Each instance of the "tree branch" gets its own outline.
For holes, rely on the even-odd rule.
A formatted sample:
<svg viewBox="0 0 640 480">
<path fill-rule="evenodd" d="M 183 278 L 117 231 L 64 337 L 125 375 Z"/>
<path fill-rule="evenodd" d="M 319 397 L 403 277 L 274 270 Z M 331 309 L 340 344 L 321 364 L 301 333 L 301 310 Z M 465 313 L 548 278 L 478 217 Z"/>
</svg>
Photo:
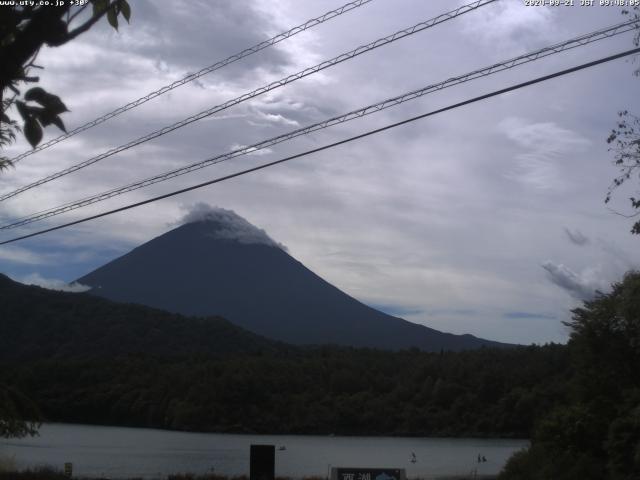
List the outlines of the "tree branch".
<svg viewBox="0 0 640 480">
<path fill-rule="evenodd" d="M 65 36 L 65 41 L 67 42 L 73 39 L 79 35 L 87 31 L 99 20 L 112 8 L 115 8 L 116 3 L 114 2 L 108 5 L 103 11 L 93 16 L 83 24 L 70 32 Z"/>
</svg>

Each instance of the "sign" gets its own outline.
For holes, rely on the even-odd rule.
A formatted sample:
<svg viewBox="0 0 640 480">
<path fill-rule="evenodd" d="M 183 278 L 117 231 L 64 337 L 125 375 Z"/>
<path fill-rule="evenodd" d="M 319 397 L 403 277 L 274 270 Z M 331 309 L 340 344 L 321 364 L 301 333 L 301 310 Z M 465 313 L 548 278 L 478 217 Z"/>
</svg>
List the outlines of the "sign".
<svg viewBox="0 0 640 480">
<path fill-rule="evenodd" d="M 67 462 L 65 463 L 64 464 L 64 475 L 70 478 L 72 477 L 72 473 L 73 467 L 72 463 L 68 462 Z"/>
<path fill-rule="evenodd" d="M 384 468 L 342 468 L 332 468 L 332 480 L 406 480 L 406 473 L 404 469 Z"/>
</svg>

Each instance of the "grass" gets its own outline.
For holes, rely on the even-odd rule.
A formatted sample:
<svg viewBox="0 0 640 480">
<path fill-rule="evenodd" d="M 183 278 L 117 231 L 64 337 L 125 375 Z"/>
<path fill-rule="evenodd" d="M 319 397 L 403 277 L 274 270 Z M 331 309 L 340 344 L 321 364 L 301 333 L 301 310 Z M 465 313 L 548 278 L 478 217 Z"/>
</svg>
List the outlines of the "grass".
<svg viewBox="0 0 640 480">
<path fill-rule="evenodd" d="M 16 465 L 12 458 L 0 460 L 0 480 L 70 480 L 63 472 L 48 467 L 18 471 L 14 468 L 10 469 L 3 469 L 3 466 Z M 248 476 L 235 476 L 231 477 L 217 474 L 197 474 L 186 473 L 182 474 L 171 474 L 166 477 L 166 480 L 249 480 Z M 477 477 L 471 476 L 452 476 L 440 477 L 430 480 L 493 480 L 498 477 L 478 475 Z M 106 478 L 94 477 L 89 478 L 73 476 L 73 480 L 110 480 Z M 323 477 L 304 477 L 300 480 L 327 480 Z M 276 477 L 276 480 L 294 480 L 288 477 Z M 143 480 L 139 478 L 132 477 L 127 479 L 118 479 L 121 480 Z M 420 479 L 411 479 L 414 480 L 422 480 Z"/>
<path fill-rule="evenodd" d="M 11 456 L 4 455 L 0 455 L 0 473 L 5 472 L 11 472 L 16 470 L 16 466 L 15 457 Z"/>
</svg>

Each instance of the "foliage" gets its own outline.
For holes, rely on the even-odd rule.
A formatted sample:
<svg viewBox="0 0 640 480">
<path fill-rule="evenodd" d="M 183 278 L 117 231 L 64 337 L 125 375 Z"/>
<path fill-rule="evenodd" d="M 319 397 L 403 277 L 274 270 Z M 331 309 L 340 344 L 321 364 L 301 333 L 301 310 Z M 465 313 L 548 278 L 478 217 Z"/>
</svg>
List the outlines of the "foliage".
<svg viewBox="0 0 640 480">
<path fill-rule="evenodd" d="M 62 359 L 0 364 L 3 380 L 22 389 L 39 404 L 47 420 L 80 423 L 150 427 L 195 431 L 314 434 L 529 437 L 533 420 L 552 408 L 565 383 L 567 358 L 563 346 L 546 346 L 436 354 L 417 351 L 388 352 L 375 350 L 328 347 L 277 354 L 251 354 L 213 358 L 201 355 L 169 359 L 144 355 L 131 355 L 110 359 Z M 495 380 L 492 387 L 483 391 L 483 382 L 488 376 Z"/>
<path fill-rule="evenodd" d="M 0 381 L 23 392 L 36 402 L 47 420 L 99 424 L 140 426 L 184 430 L 228 432 L 482 436 L 529 437 L 533 421 L 554 406 L 565 394 L 569 359 L 566 348 L 556 345 L 427 354 L 417 349 L 397 352 L 332 347 L 302 348 L 288 346 L 259 337 L 217 318 L 187 318 L 145 307 L 115 303 L 85 294 L 64 293 L 20 285 L 0 276 Z"/>
<path fill-rule="evenodd" d="M 606 194 L 605 203 L 609 203 L 615 190 L 637 173 L 640 166 L 640 118 L 626 110 L 618 112 L 618 121 L 608 137 L 607 142 L 610 146 L 610 151 L 614 151 L 614 164 L 619 168 L 619 174 L 613 180 Z M 628 16 L 637 22 L 636 26 L 637 30 L 634 36 L 634 46 L 640 46 L 640 6 L 636 6 L 631 10 L 623 10 L 623 14 Z M 640 210 L 640 198 L 632 196 L 629 200 L 634 210 Z M 640 220 L 633 224 L 631 232 L 635 234 L 640 234 Z M 635 76 L 640 76 L 640 67 L 634 71 Z M 627 216 L 636 217 L 640 212 Z"/>
<path fill-rule="evenodd" d="M 2 7 L 0 19 L 0 84 L 0 148 L 12 142 L 17 132 L 22 131 L 33 148 L 42 140 L 44 126 L 54 125 L 64 131 L 65 127 L 60 115 L 68 110 L 58 96 L 49 93 L 40 87 L 29 88 L 22 96 L 22 89 L 25 84 L 39 82 L 39 77 L 30 74 L 33 69 L 42 68 L 34 63 L 42 46 L 56 47 L 63 45 L 90 29 L 99 20 L 105 16 L 110 25 L 117 29 L 119 15 L 129 21 L 131 12 L 127 0 L 90 0 L 82 6 L 74 5 L 74 2 L 62 2 L 57 6 L 45 5 L 38 2 L 20 2 Z M 22 128 L 9 116 L 14 106 L 23 122 Z M 10 163 L 5 157 L 0 157 L 0 170 L 8 167 Z M 91 6 L 91 13 L 87 16 L 88 10 Z"/>
<path fill-rule="evenodd" d="M 549 414 L 537 422 L 530 449 L 512 457 L 501 476 L 502 479 L 598 479 L 624 480 L 640 478 L 640 377 L 637 372 L 640 367 L 640 272 L 627 273 L 622 283 L 614 284 L 610 294 L 601 294 L 595 299 L 574 310 L 572 320 L 566 324 L 571 328 L 569 348 L 572 359 L 573 376 L 569 385 L 568 401 L 559 402 Z"/>
<path fill-rule="evenodd" d="M 39 411 L 33 402 L 24 395 L 14 388 L 0 383 L 0 438 L 6 438 L 30 436 L 36 435 L 40 424 L 40 415 Z"/>
<path fill-rule="evenodd" d="M 61 471 L 46 467 L 41 468 L 20 471 L 8 471 L 4 472 L 0 471 L 0 480 L 67 480 L 70 478 Z"/>
</svg>

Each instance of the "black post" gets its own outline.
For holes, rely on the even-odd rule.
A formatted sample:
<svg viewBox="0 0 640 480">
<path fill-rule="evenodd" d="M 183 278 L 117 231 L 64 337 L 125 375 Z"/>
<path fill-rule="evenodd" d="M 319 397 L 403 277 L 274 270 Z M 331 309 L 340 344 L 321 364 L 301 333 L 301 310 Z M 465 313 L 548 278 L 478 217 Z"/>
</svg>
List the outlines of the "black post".
<svg viewBox="0 0 640 480">
<path fill-rule="evenodd" d="M 250 480 L 275 480 L 275 445 L 250 445 Z"/>
</svg>

